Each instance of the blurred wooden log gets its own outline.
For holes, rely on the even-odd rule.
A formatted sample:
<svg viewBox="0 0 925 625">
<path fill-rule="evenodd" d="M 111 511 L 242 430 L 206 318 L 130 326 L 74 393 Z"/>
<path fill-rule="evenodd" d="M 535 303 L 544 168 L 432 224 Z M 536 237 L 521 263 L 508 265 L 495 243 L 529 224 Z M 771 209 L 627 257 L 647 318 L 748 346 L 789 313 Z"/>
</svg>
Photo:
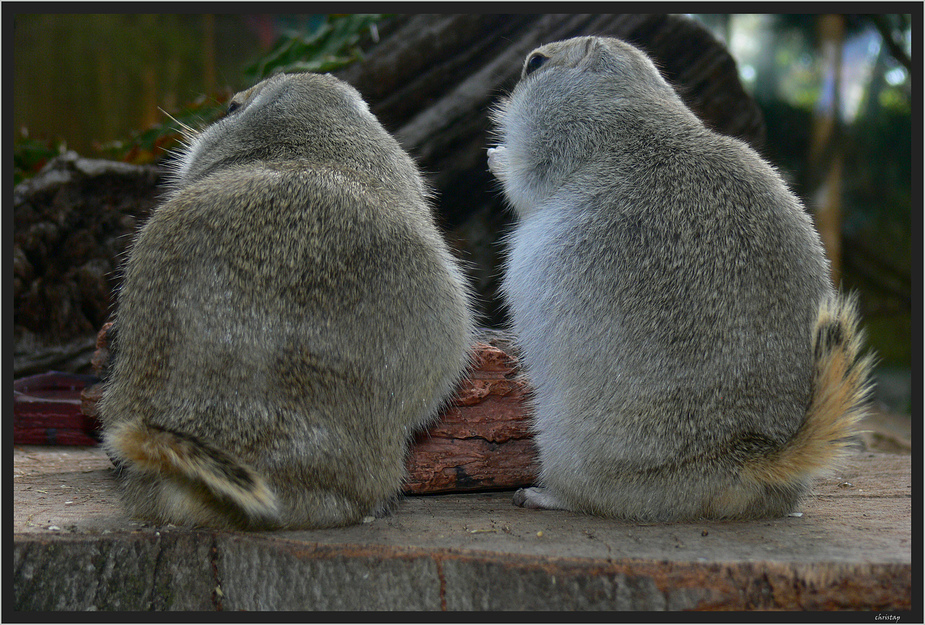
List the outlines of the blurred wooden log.
<svg viewBox="0 0 925 625">
<path fill-rule="evenodd" d="M 119 282 L 118 266 L 137 226 L 142 223 L 158 200 L 157 186 L 163 178 L 158 168 L 81 157 L 72 151 L 54 159 L 36 176 L 16 186 L 13 193 L 13 346 L 14 378 L 55 370 L 88 373 L 94 337 L 107 318 L 114 303 L 113 293 Z"/>
</svg>

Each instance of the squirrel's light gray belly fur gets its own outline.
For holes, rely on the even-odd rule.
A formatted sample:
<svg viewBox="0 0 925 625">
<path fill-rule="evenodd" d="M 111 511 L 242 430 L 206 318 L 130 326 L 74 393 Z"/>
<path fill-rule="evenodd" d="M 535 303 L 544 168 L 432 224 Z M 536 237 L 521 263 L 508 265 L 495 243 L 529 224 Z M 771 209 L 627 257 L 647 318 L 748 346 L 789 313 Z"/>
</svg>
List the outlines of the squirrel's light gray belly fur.
<svg viewBox="0 0 925 625">
<path fill-rule="evenodd" d="M 372 115 L 355 89 L 329 75 L 297 74 L 275 76 L 234 97 L 227 116 L 191 139 L 166 198 L 137 235 L 126 264 L 114 322 L 113 361 L 99 406 L 106 448 L 122 471 L 126 503 L 132 514 L 155 522 L 244 528 L 319 527 L 355 523 L 385 506 L 400 491 L 411 434 L 434 419 L 467 367 L 473 327 L 464 277 L 436 228 L 423 181 L 414 163 Z"/>
<path fill-rule="evenodd" d="M 541 46 L 527 57 L 520 82 L 494 113 L 500 144 L 489 152 L 489 162 L 520 222 L 509 238 L 503 289 L 527 374 L 534 387 L 535 429 L 543 488 L 519 492 L 515 500 L 524 506 L 559 507 L 616 517 L 666 520 L 701 517 L 744 517 L 782 514 L 793 510 L 815 476 L 839 458 L 861 415 L 868 388 L 869 358 L 862 358 L 853 301 L 837 295 L 831 284 L 823 248 L 807 214 L 773 169 L 744 143 L 707 130 L 641 52 L 619 40 L 585 37 Z"/>
</svg>

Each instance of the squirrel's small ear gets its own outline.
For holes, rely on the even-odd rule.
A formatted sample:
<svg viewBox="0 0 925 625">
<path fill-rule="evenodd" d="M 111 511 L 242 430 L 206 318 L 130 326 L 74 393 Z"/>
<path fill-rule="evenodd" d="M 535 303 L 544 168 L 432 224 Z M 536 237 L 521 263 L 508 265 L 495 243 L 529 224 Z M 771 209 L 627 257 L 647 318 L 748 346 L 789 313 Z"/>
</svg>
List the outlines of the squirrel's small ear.
<svg viewBox="0 0 925 625">
<path fill-rule="evenodd" d="M 596 38 L 588 38 L 582 60 L 582 64 L 593 69 L 599 69 L 607 67 L 611 65 L 613 55 L 607 44 Z"/>
</svg>

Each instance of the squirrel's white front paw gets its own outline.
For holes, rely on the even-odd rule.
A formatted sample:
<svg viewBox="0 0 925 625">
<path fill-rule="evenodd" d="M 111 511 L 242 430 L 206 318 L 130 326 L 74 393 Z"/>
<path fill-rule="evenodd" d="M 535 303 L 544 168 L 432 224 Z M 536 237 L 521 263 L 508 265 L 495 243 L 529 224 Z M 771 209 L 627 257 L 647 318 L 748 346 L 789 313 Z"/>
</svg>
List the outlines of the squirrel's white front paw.
<svg viewBox="0 0 925 625">
<path fill-rule="evenodd" d="M 552 493 L 547 488 L 534 487 L 529 488 L 522 488 L 515 492 L 513 499 L 514 505 L 525 508 L 540 509 L 566 509 Z"/>
<path fill-rule="evenodd" d="M 504 167 L 504 163 L 506 156 L 506 152 L 507 148 L 503 146 L 498 146 L 487 150 L 488 160 L 488 167 L 491 173 L 496 177 L 500 177 L 500 174 Z"/>
</svg>

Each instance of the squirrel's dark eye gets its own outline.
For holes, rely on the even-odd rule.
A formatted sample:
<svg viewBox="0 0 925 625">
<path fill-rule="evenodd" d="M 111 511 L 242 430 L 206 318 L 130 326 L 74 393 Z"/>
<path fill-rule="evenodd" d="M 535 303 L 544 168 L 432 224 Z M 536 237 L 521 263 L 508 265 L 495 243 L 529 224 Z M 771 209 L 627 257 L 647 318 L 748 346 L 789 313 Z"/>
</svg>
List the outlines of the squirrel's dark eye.
<svg viewBox="0 0 925 625">
<path fill-rule="evenodd" d="M 226 113 L 227 114 L 231 114 L 240 108 L 241 104 L 240 103 L 235 101 L 231 101 L 228 106 Z"/>
<path fill-rule="evenodd" d="M 543 66 L 548 59 L 549 58 L 541 54 L 537 53 L 530 57 L 527 62 L 525 68 L 525 75 L 528 75 Z"/>
</svg>

